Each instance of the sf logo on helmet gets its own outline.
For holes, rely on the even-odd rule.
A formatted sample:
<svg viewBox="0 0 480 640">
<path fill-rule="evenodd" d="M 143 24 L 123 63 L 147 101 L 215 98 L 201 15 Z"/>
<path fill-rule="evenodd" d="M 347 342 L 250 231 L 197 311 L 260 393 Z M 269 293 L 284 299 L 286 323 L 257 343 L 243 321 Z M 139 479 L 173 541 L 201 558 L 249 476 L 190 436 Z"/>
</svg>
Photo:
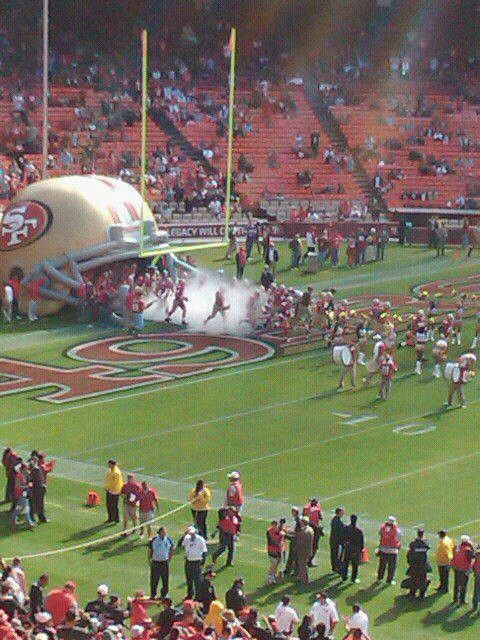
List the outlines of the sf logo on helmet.
<svg viewBox="0 0 480 640">
<path fill-rule="evenodd" d="M 31 201 L 26 201 L 13 204 L 5 211 L 1 220 L 0 243 L 0 250 L 8 251 L 30 244 L 43 235 L 50 225 L 52 216 L 50 210 L 44 205 L 40 203 Z"/>
</svg>

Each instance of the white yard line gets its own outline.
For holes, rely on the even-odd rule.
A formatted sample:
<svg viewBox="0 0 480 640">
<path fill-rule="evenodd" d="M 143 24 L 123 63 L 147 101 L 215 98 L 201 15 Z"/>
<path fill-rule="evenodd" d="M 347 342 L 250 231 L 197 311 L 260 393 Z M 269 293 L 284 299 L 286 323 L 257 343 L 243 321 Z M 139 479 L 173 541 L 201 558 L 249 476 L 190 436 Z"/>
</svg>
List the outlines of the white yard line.
<svg viewBox="0 0 480 640">
<path fill-rule="evenodd" d="M 238 375 L 241 375 L 260 370 L 286 365 L 294 362 L 321 357 L 327 355 L 326 353 L 309 352 L 308 354 L 302 354 L 287 359 L 279 357 L 272 362 L 246 368 L 240 366 L 236 369 L 231 371 L 200 377 L 195 377 L 172 384 L 165 382 L 160 382 L 158 387 L 150 388 L 124 393 L 118 392 L 114 395 L 100 398 L 96 400 L 76 405 L 70 405 L 49 411 L 41 412 L 24 416 L 9 420 L 0 421 L 0 427 L 13 425 L 31 420 L 37 420 L 41 418 L 73 411 L 80 411 L 91 407 L 109 403 L 122 401 L 130 398 L 153 394 L 187 386 L 204 383 Z"/>
<path fill-rule="evenodd" d="M 448 527 L 447 531 L 450 531 L 458 529 L 463 529 L 463 528 L 476 523 L 480 522 L 480 518 L 477 518 L 472 520 Z"/>
<path fill-rule="evenodd" d="M 285 407 L 304 402 L 313 397 L 309 395 L 287 401 L 269 404 L 235 413 L 223 415 L 213 418 L 168 429 L 153 432 L 113 442 L 108 444 L 72 452 L 67 452 L 65 455 L 69 457 L 76 457 L 85 455 L 95 451 L 110 449 L 114 447 L 152 439 L 175 433 L 189 430 L 231 420 Z"/>
<path fill-rule="evenodd" d="M 400 480 L 426 472 L 447 466 L 455 463 L 460 462 L 480 456 L 480 450 L 458 457 L 449 459 L 405 473 L 393 475 L 384 479 L 377 481 L 329 496 L 321 498 L 322 503 L 342 497 L 387 484 L 395 481 Z M 477 520 L 472 521 L 476 522 Z"/>
<path fill-rule="evenodd" d="M 363 429 L 360 429 L 335 436 L 330 437 L 322 440 L 314 441 L 304 444 L 270 453 L 253 458 L 232 463 L 226 466 L 214 469 L 203 470 L 192 475 L 181 478 L 180 480 L 184 481 L 208 475 L 233 468 L 239 467 L 262 461 L 267 460 L 291 453 L 322 445 L 367 433 L 394 425 L 399 423 L 399 419 L 391 422 L 381 424 Z M 411 420 L 410 417 L 405 420 Z"/>
</svg>

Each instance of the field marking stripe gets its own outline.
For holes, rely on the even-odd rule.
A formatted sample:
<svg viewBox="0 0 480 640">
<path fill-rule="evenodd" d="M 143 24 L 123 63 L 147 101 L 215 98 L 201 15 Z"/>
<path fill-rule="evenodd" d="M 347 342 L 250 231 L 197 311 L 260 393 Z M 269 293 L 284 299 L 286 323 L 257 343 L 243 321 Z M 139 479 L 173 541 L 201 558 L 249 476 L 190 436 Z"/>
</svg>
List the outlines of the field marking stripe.
<svg viewBox="0 0 480 640">
<path fill-rule="evenodd" d="M 325 355 L 330 355 L 330 351 L 326 352 L 314 352 L 303 354 L 292 357 L 287 360 L 282 357 L 277 357 L 274 361 L 247 368 L 240 366 L 232 371 L 200 377 L 197 377 L 172 384 L 164 383 L 158 383 L 160 386 L 153 388 L 141 389 L 123 394 L 118 390 L 114 396 L 104 397 L 93 401 L 71 406 L 67 406 L 49 411 L 42 412 L 0 422 L 0 426 L 6 426 L 13 425 L 18 423 L 64 413 L 71 411 L 82 410 L 92 406 L 96 406 L 107 403 L 116 402 L 134 397 L 168 391 L 177 388 L 243 374 L 278 366 L 282 366 L 293 362 L 321 357 Z"/>
<path fill-rule="evenodd" d="M 477 518 L 472 520 L 465 522 L 449 527 L 448 526 L 448 531 L 454 530 L 457 529 L 462 529 L 467 526 L 480 522 L 480 518 Z"/>
<path fill-rule="evenodd" d="M 141 435 L 126 439 L 116 441 L 105 445 L 101 445 L 80 451 L 66 452 L 65 456 L 72 457 L 76 457 L 96 451 L 108 449 L 114 447 L 155 438 L 174 433 L 185 431 L 196 428 L 251 415 L 285 407 L 300 403 L 309 400 L 313 396 L 309 395 L 287 401 L 274 403 L 230 414 L 220 416 L 206 420 L 188 424 L 173 428 Z"/>
<path fill-rule="evenodd" d="M 97 545 L 113 539 L 118 538 L 126 534 L 135 532 L 138 527 L 134 527 L 113 533 L 106 536 L 74 545 L 45 551 L 32 554 L 22 554 L 22 560 L 30 559 L 55 555 L 77 550 L 88 547 Z M 155 517 L 143 524 L 151 524 L 175 513 L 183 509 L 191 503 L 187 502 L 176 507 L 169 511 Z M 12 558 L 5 558 L 6 562 L 10 562 L 14 559 Z"/>
<path fill-rule="evenodd" d="M 423 473 L 424 472 L 433 470 L 459 462 L 480 456 L 480 450 L 458 457 L 449 459 L 430 465 L 408 472 L 391 476 L 387 478 L 354 488 L 334 495 L 321 498 L 322 503 L 369 489 L 384 485 L 389 483 Z"/>
<path fill-rule="evenodd" d="M 304 450 L 308 448 L 326 444 L 347 438 L 385 428 L 394 425 L 400 425 L 406 422 L 428 418 L 432 414 L 429 412 L 421 415 L 411 416 L 403 419 L 390 421 L 389 422 L 342 434 L 322 440 L 310 442 L 305 444 L 274 452 L 261 456 L 233 463 L 227 466 L 215 469 L 205 470 L 192 475 L 180 478 L 180 481 L 184 481 L 237 467 L 244 466 L 256 462 L 260 462 L 286 454 Z M 480 402 L 480 399 L 469 402 L 471 405 Z M 348 495 L 349 492 L 338 495 Z M 323 498 L 324 501 L 330 498 Z M 336 496 L 332 496 L 332 499 Z"/>
<path fill-rule="evenodd" d="M 326 439 L 316 441 L 274 452 L 261 456 L 238 462 L 235 462 L 227 466 L 215 469 L 202 471 L 190 476 L 180 478 L 180 481 L 184 481 L 189 480 L 206 475 L 242 466 L 256 462 L 259 462 L 286 454 L 295 452 L 309 448 L 326 444 L 347 438 L 352 437 L 390 426 L 400 421 L 396 420 L 391 422 L 378 425 L 330 437 Z M 407 418 L 409 421 L 411 418 Z"/>
</svg>

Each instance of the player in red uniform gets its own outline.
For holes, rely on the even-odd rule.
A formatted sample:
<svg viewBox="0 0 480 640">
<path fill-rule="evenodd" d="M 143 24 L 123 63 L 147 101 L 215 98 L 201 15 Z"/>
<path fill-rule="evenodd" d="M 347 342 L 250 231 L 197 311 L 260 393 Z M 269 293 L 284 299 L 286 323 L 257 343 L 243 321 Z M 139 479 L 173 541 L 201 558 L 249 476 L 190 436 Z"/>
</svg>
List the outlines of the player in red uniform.
<svg viewBox="0 0 480 640">
<path fill-rule="evenodd" d="M 186 281 L 183 279 L 179 281 L 175 291 L 173 304 L 171 309 L 168 313 L 165 319 L 166 322 L 170 322 L 172 314 L 179 308 L 182 312 L 182 325 L 186 325 L 186 309 L 185 302 L 189 300 L 185 295 Z"/>
<path fill-rule="evenodd" d="M 212 311 L 208 317 L 204 320 L 204 324 L 215 318 L 218 313 L 220 313 L 224 321 L 226 318 L 225 313 L 231 306 L 225 304 L 225 290 L 222 286 L 215 292 L 215 299 Z"/>
</svg>

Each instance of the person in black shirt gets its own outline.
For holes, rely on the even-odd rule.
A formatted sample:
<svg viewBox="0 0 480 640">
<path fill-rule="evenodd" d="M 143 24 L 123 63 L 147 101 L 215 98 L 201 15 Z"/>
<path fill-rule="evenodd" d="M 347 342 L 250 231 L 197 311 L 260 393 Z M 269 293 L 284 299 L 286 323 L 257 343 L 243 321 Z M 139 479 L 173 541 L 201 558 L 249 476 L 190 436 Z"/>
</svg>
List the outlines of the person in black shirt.
<svg viewBox="0 0 480 640">
<path fill-rule="evenodd" d="M 207 615 L 212 601 L 216 599 L 216 594 L 213 579 L 217 576 L 213 568 L 208 568 L 201 577 L 198 588 L 197 600 L 202 604 L 202 611 L 203 615 Z"/>
<path fill-rule="evenodd" d="M 32 619 L 34 618 L 34 614 L 39 612 L 44 611 L 45 605 L 45 588 L 49 582 L 49 578 L 48 574 L 42 574 L 36 582 L 32 584 L 29 594 L 30 606 L 30 611 Z"/>
<path fill-rule="evenodd" d="M 42 459 L 37 452 L 31 452 L 37 454 L 32 456 L 30 463 L 30 482 L 32 483 L 31 498 L 31 511 L 32 517 L 36 515 L 40 523 L 47 523 L 49 521 L 45 513 L 45 499 L 47 488 L 47 475 L 41 463 Z"/>
<path fill-rule="evenodd" d="M 345 525 L 342 520 L 342 518 L 345 512 L 342 506 L 335 509 L 335 514 L 331 521 L 330 538 L 329 542 L 330 544 L 330 555 L 332 572 L 335 573 L 340 572 L 340 567 L 339 560 L 343 552 L 343 548 L 345 536 Z"/>
<path fill-rule="evenodd" d="M 91 622 L 88 614 L 82 614 L 82 618 L 77 618 L 77 615 L 74 611 L 68 610 L 65 616 L 65 620 L 57 628 L 57 637 L 61 640 L 88 640 L 94 636 L 95 631 Z"/>
<path fill-rule="evenodd" d="M 121 600 L 119 596 L 115 595 L 111 595 L 105 609 L 103 613 L 103 619 L 110 621 L 115 625 L 124 625 L 125 618 L 129 617 L 129 612 L 123 609 L 121 605 Z"/>
<path fill-rule="evenodd" d="M 1 587 L 0 594 L 0 610 L 3 610 L 7 615 L 10 621 L 13 618 L 17 617 L 18 614 L 22 614 L 27 613 L 20 605 L 17 599 L 12 594 L 8 585 L 4 583 Z"/>
<path fill-rule="evenodd" d="M 164 609 L 160 612 L 156 618 L 156 622 L 159 628 L 157 636 L 158 640 L 161 640 L 167 636 L 170 632 L 172 628 L 175 618 L 177 614 L 176 610 L 172 607 L 172 600 L 169 598 L 163 598 L 162 603 Z"/>
<path fill-rule="evenodd" d="M 228 609 L 232 609 L 238 617 L 239 612 L 245 607 L 247 603 L 244 591 L 244 579 L 240 577 L 235 579 L 231 588 L 227 591 L 225 596 L 226 606 Z"/>
<path fill-rule="evenodd" d="M 85 612 L 95 614 L 96 618 L 107 610 L 108 606 L 106 599 L 108 595 L 108 586 L 104 584 L 100 584 L 97 590 L 97 597 L 95 600 L 88 602 L 85 608 Z"/>
<path fill-rule="evenodd" d="M 415 598 L 417 590 L 419 599 L 424 598 L 430 582 L 427 574 L 431 569 L 427 554 L 430 547 L 424 537 L 424 530 L 420 528 L 417 532 L 417 537 L 410 543 L 407 555 L 407 560 L 408 566 L 407 573 L 409 577 L 408 581 L 409 591 L 409 597 Z"/>
<path fill-rule="evenodd" d="M 358 578 L 358 568 L 361 561 L 362 551 L 364 547 L 364 535 L 362 530 L 357 527 L 357 516 L 353 514 L 350 517 L 350 525 L 345 527 L 344 550 L 344 554 L 342 570 L 342 580 L 346 582 L 348 575 L 348 570 L 351 563 L 352 567 L 351 576 L 351 581 L 355 583 L 360 582 Z"/>
<path fill-rule="evenodd" d="M 301 624 L 298 626 L 297 633 L 299 640 L 308 640 L 312 637 L 314 632 L 311 619 L 309 615 L 304 615 Z"/>
</svg>

